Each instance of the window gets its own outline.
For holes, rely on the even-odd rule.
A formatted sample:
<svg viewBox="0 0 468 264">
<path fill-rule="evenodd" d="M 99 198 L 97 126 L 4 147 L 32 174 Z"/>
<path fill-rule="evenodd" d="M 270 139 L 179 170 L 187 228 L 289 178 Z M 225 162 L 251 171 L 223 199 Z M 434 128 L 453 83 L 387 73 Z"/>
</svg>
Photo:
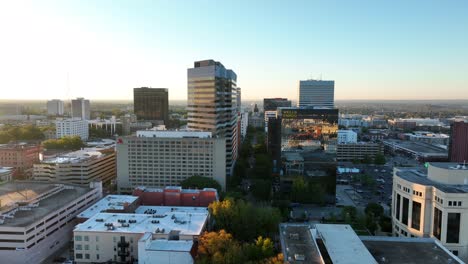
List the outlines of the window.
<svg viewBox="0 0 468 264">
<path fill-rule="evenodd" d="M 408 221 L 409 205 L 409 199 L 403 197 L 403 201 L 402 216 L 402 223 L 408 226 Z"/>
<path fill-rule="evenodd" d="M 80 236 L 75 236 L 75 241 L 82 241 L 82 237 Z"/>
<path fill-rule="evenodd" d="M 99 251 L 99 245 L 96 245 L 96 251 Z"/>
<path fill-rule="evenodd" d="M 80 253 L 79 253 L 77 254 L 76 255 L 76 259 L 82 259 L 83 257 L 84 256 Z"/>
<path fill-rule="evenodd" d="M 84 241 L 89 241 L 89 236 L 84 236 Z"/>
<path fill-rule="evenodd" d="M 76 244 L 75 247 L 76 250 L 82 250 L 82 245 L 80 244 Z"/>
<path fill-rule="evenodd" d="M 99 254 L 96 254 L 96 259 L 99 260 L 100 258 Z"/>
<path fill-rule="evenodd" d="M 460 223 L 460 213 L 448 213 L 447 221 L 447 225 L 446 242 L 449 243 L 459 243 Z"/>
<path fill-rule="evenodd" d="M 89 250 L 89 245 L 84 245 L 84 250 Z"/>
<path fill-rule="evenodd" d="M 453 250 L 452 253 L 456 256 L 458 256 L 458 250 Z"/>
<path fill-rule="evenodd" d="M 397 194 L 396 209 L 396 217 L 399 221 L 401 220 L 400 217 L 400 194 Z"/>
<path fill-rule="evenodd" d="M 421 208 L 421 203 L 413 201 L 412 204 L 412 228 L 413 228 L 419 231 L 420 229 Z"/>
<path fill-rule="evenodd" d="M 441 238 L 442 217 L 442 211 L 437 208 L 434 208 L 434 217 L 433 221 L 434 225 L 433 228 L 433 234 L 436 238 L 440 240 Z"/>
<path fill-rule="evenodd" d="M 90 254 L 85 254 L 85 259 L 90 259 Z"/>
<path fill-rule="evenodd" d="M 96 236 L 96 242 L 99 242 L 99 236 Z"/>
</svg>

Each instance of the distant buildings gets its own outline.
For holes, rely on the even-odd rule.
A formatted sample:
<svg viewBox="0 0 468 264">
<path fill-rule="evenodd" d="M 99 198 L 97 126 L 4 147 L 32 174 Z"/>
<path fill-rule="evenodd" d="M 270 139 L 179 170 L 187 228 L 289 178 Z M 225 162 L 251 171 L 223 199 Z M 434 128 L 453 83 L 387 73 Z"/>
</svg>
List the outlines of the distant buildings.
<svg viewBox="0 0 468 264">
<path fill-rule="evenodd" d="M 13 168 L 13 178 L 16 179 L 17 177 L 22 178 L 29 178 L 32 173 L 33 164 L 39 162 L 39 157 L 42 150 L 40 145 L 35 144 L 19 143 L 12 143 L 0 145 L 0 166 L 5 167 L 9 167 Z"/>
<path fill-rule="evenodd" d="M 241 122 L 241 126 L 240 133 L 243 139 L 246 135 L 247 134 L 247 130 L 249 122 L 249 113 L 247 112 L 241 112 L 241 118 L 240 116 Z"/>
<path fill-rule="evenodd" d="M 154 126 L 151 122 L 141 121 L 137 121 L 137 119 L 136 115 L 132 114 L 125 114 L 127 115 L 121 117 L 122 129 L 122 134 L 125 135 L 129 135 L 139 130 L 143 130 L 150 129 Z"/>
<path fill-rule="evenodd" d="M 468 161 L 468 123 L 462 122 L 454 122 L 451 127 L 451 134 L 449 148 L 449 158 L 451 162 L 460 162 L 462 163 Z"/>
<path fill-rule="evenodd" d="M 429 163 L 427 173 L 417 168 L 398 168 L 394 170 L 393 185 L 392 208 L 393 232 L 395 236 L 415 237 L 432 237 L 437 239 L 455 255 L 468 262 L 468 217 L 468 167 L 462 164 L 454 163 Z"/>
<path fill-rule="evenodd" d="M 442 123 L 439 119 L 421 118 L 407 118 L 409 119 L 397 118 L 399 119 L 388 120 L 388 124 L 392 127 L 404 130 L 408 130 L 417 128 L 426 127 L 424 128 L 431 127 L 440 127 L 444 126 L 443 121 Z"/>
<path fill-rule="evenodd" d="M 78 98 L 71 101 L 71 110 L 72 118 L 80 118 L 83 120 L 87 120 L 91 119 L 90 114 L 90 101 L 86 99 L 82 98 Z"/>
<path fill-rule="evenodd" d="M 89 136 L 89 129 L 88 122 L 89 121 L 78 118 L 71 118 L 67 119 L 57 119 L 56 122 L 56 138 L 61 138 L 67 136 L 78 136 L 83 140 L 87 140 Z"/>
<path fill-rule="evenodd" d="M 291 101 L 286 98 L 264 98 L 263 100 L 263 104 L 264 112 L 271 111 L 276 111 L 278 107 L 291 107 Z"/>
<path fill-rule="evenodd" d="M 431 161 L 447 161 L 448 155 L 447 149 L 442 147 L 422 142 L 414 141 L 407 141 L 391 139 L 381 141 L 384 145 L 386 151 L 393 153 L 401 153 L 413 158 L 422 162 Z"/>
<path fill-rule="evenodd" d="M 248 125 L 257 128 L 261 128 L 265 126 L 265 120 L 264 116 L 261 115 L 257 112 L 253 112 L 249 117 L 248 121 Z"/>
<path fill-rule="evenodd" d="M 299 81 L 299 88 L 298 90 L 299 94 L 298 99 L 299 97 L 298 106 L 301 107 L 307 106 L 320 107 L 325 107 L 334 108 L 334 81 L 311 80 Z"/>
<path fill-rule="evenodd" d="M 55 116 L 60 115 L 60 116 L 64 114 L 64 105 L 63 101 L 56 99 L 51 100 L 47 101 L 47 114 L 49 115 L 53 115 Z"/>
<path fill-rule="evenodd" d="M 411 141 L 417 141 L 424 142 L 430 144 L 444 146 L 448 146 L 450 137 L 449 136 L 449 135 L 437 133 L 428 132 L 424 131 L 416 131 L 412 133 L 408 133 L 404 134 L 405 138 Z"/>
<path fill-rule="evenodd" d="M 197 175 L 211 178 L 219 182 L 224 190 L 226 183 L 226 139 L 222 137 L 214 138 L 211 132 L 181 131 L 159 131 L 149 130 L 147 131 L 138 131 L 136 136 L 122 137 L 117 140 L 117 181 L 119 192 L 132 192 L 134 188 L 139 186 L 160 187 L 180 185 L 180 182 L 192 176 Z"/>
<path fill-rule="evenodd" d="M 102 185 L 94 182 L 90 187 L 62 184 L 57 184 L 30 182 L 14 182 L 3 184 L 0 193 L 1 206 L 0 219 L 0 258 L 2 263 L 20 264 L 29 263 L 43 263 L 65 247 L 69 247 L 69 243 L 75 223 L 74 218 L 88 206 L 102 197 Z"/>
<path fill-rule="evenodd" d="M 351 130 L 338 130 L 337 143 L 340 144 L 357 143 L 357 133 Z"/>
<path fill-rule="evenodd" d="M 88 185 L 92 182 L 99 181 L 105 183 L 110 183 L 110 181 L 116 178 L 116 156 L 113 145 L 112 147 L 100 148 L 85 148 L 81 150 L 70 152 L 52 157 L 46 158 L 39 163 L 34 165 L 33 178 L 38 181 L 53 182 L 57 182 L 82 185 Z"/>
<path fill-rule="evenodd" d="M 163 88 L 154 88 L 142 87 L 140 88 L 134 88 L 134 112 L 138 120 L 143 121 L 148 121 L 154 124 L 161 124 L 161 122 L 167 124 L 169 117 L 168 90 L 169 89 Z"/>
<path fill-rule="evenodd" d="M 182 189 L 182 187 L 176 186 L 170 186 L 163 188 L 151 188 L 140 186 L 133 191 L 133 195 L 139 197 L 141 205 L 162 206 L 180 206 L 203 207 L 207 207 L 211 203 L 219 200 L 218 194 L 216 189 L 210 188 L 205 188 L 201 190 L 193 189 Z"/>
<path fill-rule="evenodd" d="M 345 143 L 337 145 L 337 151 L 336 155 L 338 161 L 346 161 L 363 160 L 367 158 L 371 159 L 375 158 L 375 156 L 379 154 L 383 154 L 383 145 L 379 143 L 365 142 L 357 142 L 355 143 Z"/>
<path fill-rule="evenodd" d="M 231 174 L 237 157 L 238 149 L 238 136 L 237 109 L 237 98 L 238 94 L 237 83 L 237 76 L 233 70 L 227 69 L 219 62 L 212 60 L 206 60 L 202 61 L 196 61 L 193 68 L 188 69 L 188 104 L 187 108 L 188 114 L 188 129 L 195 130 L 207 131 L 212 133 L 214 137 L 226 138 L 226 170 L 227 176 Z"/>
</svg>

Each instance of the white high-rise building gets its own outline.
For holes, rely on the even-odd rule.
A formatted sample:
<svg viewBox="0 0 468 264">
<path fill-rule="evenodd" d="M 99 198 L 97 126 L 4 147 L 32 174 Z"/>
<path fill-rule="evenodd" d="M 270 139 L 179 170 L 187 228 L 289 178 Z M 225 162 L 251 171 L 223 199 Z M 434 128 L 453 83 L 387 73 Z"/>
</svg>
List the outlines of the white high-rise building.
<svg viewBox="0 0 468 264">
<path fill-rule="evenodd" d="M 193 68 L 188 69 L 188 129 L 193 130 L 199 130 L 212 132 L 214 137 L 226 138 L 226 171 L 227 175 L 231 174 L 237 157 L 239 136 L 238 125 L 238 101 L 237 97 L 240 96 L 240 91 L 236 86 L 237 76 L 233 70 L 227 69 L 219 62 L 212 60 L 196 61 Z"/>
<path fill-rule="evenodd" d="M 47 114 L 50 115 L 63 115 L 64 113 L 64 105 L 63 101 L 56 99 L 51 100 L 47 101 Z"/>
<path fill-rule="evenodd" d="M 437 239 L 450 251 L 464 261 L 468 262 L 468 167 L 463 164 L 451 163 L 428 163 L 427 174 L 423 168 L 395 168 L 393 179 L 392 214 L 394 236 L 415 237 L 431 237 Z"/>
<path fill-rule="evenodd" d="M 357 143 L 357 133 L 351 130 L 338 130 L 338 136 L 337 141 L 338 139 L 338 144 L 342 144 Z"/>
<path fill-rule="evenodd" d="M 56 122 L 56 138 L 61 138 L 65 136 L 79 136 L 83 140 L 87 140 L 89 136 L 89 131 L 88 122 L 85 120 L 80 119 L 82 118 L 70 118 L 68 119 L 57 119 Z"/>
<path fill-rule="evenodd" d="M 334 108 L 334 81 L 310 80 L 305 80 L 299 82 L 298 97 L 298 106 L 301 107 L 311 106 L 312 107 L 325 107 Z"/>
<path fill-rule="evenodd" d="M 71 101 L 71 110 L 72 118 L 80 118 L 84 120 L 89 120 L 90 118 L 90 101 L 83 98 L 78 98 Z"/>
</svg>

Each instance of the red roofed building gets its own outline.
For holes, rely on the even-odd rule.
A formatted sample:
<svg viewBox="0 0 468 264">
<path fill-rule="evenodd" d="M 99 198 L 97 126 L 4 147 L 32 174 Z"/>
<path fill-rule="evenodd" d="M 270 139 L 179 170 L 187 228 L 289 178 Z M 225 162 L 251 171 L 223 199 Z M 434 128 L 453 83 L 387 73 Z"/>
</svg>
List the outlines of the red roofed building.
<svg viewBox="0 0 468 264">
<path fill-rule="evenodd" d="M 165 206 L 181 206 L 202 207 L 206 207 L 212 202 L 219 200 L 217 190 L 213 188 L 205 188 L 201 190 L 189 189 L 182 189 L 182 187 L 166 187 L 163 189 L 158 188 L 154 188 L 138 187 L 133 191 L 133 195 L 139 197 L 142 205 Z"/>
</svg>

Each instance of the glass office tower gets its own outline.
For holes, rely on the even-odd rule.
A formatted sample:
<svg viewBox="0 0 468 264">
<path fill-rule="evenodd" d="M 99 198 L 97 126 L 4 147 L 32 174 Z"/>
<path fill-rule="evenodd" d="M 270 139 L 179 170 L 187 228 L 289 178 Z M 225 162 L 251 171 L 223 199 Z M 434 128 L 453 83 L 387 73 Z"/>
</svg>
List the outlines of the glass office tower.
<svg viewBox="0 0 468 264">
<path fill-rule="evenodd" d="M 238 137 L 237 121 L 238 117 L 237 113 L 238 109 L 237 104 L 238 89 L 236 85 L 237 77 L 234 71 L 227 69 L 219 62 L 212 60 L 196 61 L 193 68 L 188 69 L 188 129 L 195 130 L 208 131 L 213 133 L 213 136 L 226 138 L 226 169 L 227 175 L 231 175 L 234 163 L 237 157 Z"/>
</svg>

